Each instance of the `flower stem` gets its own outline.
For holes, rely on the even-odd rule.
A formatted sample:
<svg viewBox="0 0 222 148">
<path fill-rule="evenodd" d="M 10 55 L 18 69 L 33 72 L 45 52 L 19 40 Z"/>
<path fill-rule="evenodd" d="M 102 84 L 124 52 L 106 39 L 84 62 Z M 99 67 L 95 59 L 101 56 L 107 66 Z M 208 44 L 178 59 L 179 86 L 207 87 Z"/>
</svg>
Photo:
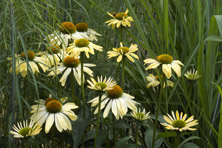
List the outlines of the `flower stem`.
<svg viewBox="0 0 222 148">
<path fill-rule="evenodd" d="M 101 101 L 102 95 L 100 92 L 99 99 L 99 103 L 98 110 L 97 123 L 96 134 L 95 139 L 94 148 L 96 148 L 97 144 L 96 146 L 97 142 L 98 134 L 100 123 L 100 114 L 101 110 L 100 112 L 101 106 Z"/>
<path fill-rule="evenodd" d="M 125 57 L 123 55 L 122 64 L 122 71 L 121 84 L 122 89 L 124 89 L 124 81 L 125 67 Z"/>
<path fill-rule="evenodd" d="M 115 120 L 115 117 L 113 113 L 113 125 L 112 123 L 113 129 L 113 148 L 116 148 L 116 134 L 115 136 L 116 133 L 114 124 Z"/>
<path fill-rule="evenodd" d="M 75 96 L 75 91 L 74 80 L 74 76 L 73 71 L 72 69 L 71 76 L 71 95 L 74 103 L 76 103 Z"/>
<path fill-rule="evenodd" d="M 161 102 L 163 94 L 163 87 L 164 79 L 161 83 L 160 95 L 159 96 L 158 104 L 156 112 L 155 123 L 154 132 L 153 133 L 152 144 L 152 148 L 154 148 L 155 139 L 157 127 L 157 122 L 160 108 L 161 104 Z"/>
<path fill-rule="evenodd" d="M 180 133 L 177 133 L 177 136 L 175 138 L 175 148 L 178 148 L 180 143 Z"/>
<path fill-rule="evenodd" d="M 83 118 L 85 118 L 85 113 L 86 105 L 85 96 L 84 89 L 83 74 L 83 67 L 84 57 L 83 53 L 80 54 L 81 66 L 81 90 L 83 102 Z"/>
</svg>

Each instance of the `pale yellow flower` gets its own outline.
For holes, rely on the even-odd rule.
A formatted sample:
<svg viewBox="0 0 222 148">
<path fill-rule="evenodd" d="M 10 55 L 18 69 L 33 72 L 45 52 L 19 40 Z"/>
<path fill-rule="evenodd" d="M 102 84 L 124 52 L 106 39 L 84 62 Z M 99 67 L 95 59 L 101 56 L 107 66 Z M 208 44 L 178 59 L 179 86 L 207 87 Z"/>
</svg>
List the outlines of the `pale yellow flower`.
<svg viewBox="0 0 222 148">
<path fill-rule="evenodd" d="M 108 12 L 107 13 L 108 15 L 112 17 L 112 19 L 105 22 L 106 23 L 108 23 L 108 26 L 112 25 L 112 28 L 115 28 L 115 25 L 118 29 L 120 26 L 126 26 L 131 27 L 131 22 L 133 22 L 133 20 L 131 16 L 128 16 L 128 11 L 129 13 L 128 9 L 124 12 L 114 13 L 112 14 Z"/>
<path fill-rule="evenodd" d="M 10 131 L 10 133 L 14 135 L 14 138 L 25 138 L 30 136 L 34 136 L 38 134 L 39 134 L 42 129 L 40 125 L 36 124 L 35 125 L 33 120 L 32 119 L 28 125 L 28 121 L 27 120 L 22 122 L 17 122 L 17 125 L 18 126 L 14 125 L 13 126 L 14 131 Z"/>
<path fill-rule="evenodd" d="M 29 50 L 28 49 L 27 54 L 28 61 L 26 61 L 26 55 L 23 51 L 20 55 L 15 55 L 16 61 L 15 60 L 16 64 L 16 71 L 17 75 L 19 73 L 23 76 L 21 77 L 26 77 L 28 71 L 34 73 L 32 74 L 37 74 L 40 72 L 39 69 L 40 66 L 44 73 L 48 68 L 49 70 L 49 66 L 47 64 L 47 59 L 43 57 L 40 57 L 36 56 L 36 55 L 33 51 Z M 11 60 L 11 58 L 9 58 L 7 59 Z M 12 68 L 9 70 L 12 71 Z"/>
<path fill-rule="evenodd" d="M 163 54 L 159 55 L 156 59 L 149 58 L 144 60 L 145 64 L 149 64 L 149 65 L 146 69 L 146 70 L 153 69 L 157 68 L 159 65 L 162 65 L 162 70 L 165 75 L 167 78 L 168 79 L 170 78 L 172 74 L 171 69 L 172 68 L 174 72 L 175 72 L 178 77 L 180 77 L 181 73 L 181 67 L 179 66 L 184 66 L 183 63 L 182 63 L 178 60 L 173 60 L 173 57 L 167 54 Z"/>
<path fill-rule="evenodd" d="M 124 46 L 123 45 L 121 41 L 120 43 L 120 47 L 118 48 L 113 48 L 113 51 L 109 51 L 107 52 L 108 56 L 108 60 L 109 59 L 113 57 L 118 57 L 117 60 L 117 62 L 120 62 L 122 60 L 123 56 L 126 56 L 130 61 L 134 62 L 134 59 L 131 57 L 137 58 L 135 59 L 139 59 L 139 58 L 136 54 L 132 53 L 138 50 L 138 45 L 136 44 L 131 44 L 131 46 L 129 48 Z"/>
<path fill-rule="evenodd" d="M 83 33 L 87 35 L 88 37 L 89 35 L 89 40 L 93 41 L 95 41 L 93 40 L 98 41 L 97 35 L 98 36 L 102 36 L 102 35 L 98 33 L 94 30 L 90 28 L 88 28 L 88 24 L 85 23 L 85 22 L 81 22 L 76 24 L 77 32 Z"/>
<path fill-rule="evenodd" d="M 80 60 L 77 58 L 76 60 L 74 57 L 70 56 L 66 56 L 63 60 L 63 62 L 62 63 L 58 63 L 54 68 L 50 69 L 52 71 L 47 75 L 50 76 L 55 76 L 59 74 L 63 73 L 63 74 L 59 81 L 60 81 L 61 85 L 64 86 L 68 77 L 72 72 L 78 84 L 81 85 L 81 67 Z M 92 77 L 93 77 L 93 71 L 87 67 L 94 67 L 97 65 L 88 63 L 83 63 L 83 71 Z M 83 74 L 83 81 L 85 81 L 85 77 Z"/>
<path fill-rule="evenodd" d="M 68 44 L 69 44 L 69 40 L 73 40 L 83 38 L 89 39 L 89 36 L 86 34 L 81 32 L 77 32 L 76 30 L 76 26 L 71 22 L 63 22 L 60 26 L 59 31 L 55 31 L 51 34 L 47 36 L 47 38 L 50 44 L 55 45 L 62 45 L 62 48 L 67 48 Z"/>
<path fill-rule="evenodd" d="M 194 126 L 198 125 L 198 121 L 196 120 L 194 120 L 194 116 L 189 117 L 186 121 L 187 115 L 188 114 L 184 114 L 184 116 L 182 111 L 179 115 L 179 113 L 180 112 L 176 111 L 176 116 L 172 110 L 172 115 L 171 117 L 168 113 L 166 117 L 165 115 L 163 116 L 164 120 L 168 123 L 161 123 L 161 125 L 162 125 L 168 130 L 177 130 L 181 132 L 187 130 L 194 131 L 197 129 L 195 128 L 191 128 Z"/>
<path fill-rule="evenodd" d="M 146 77 L 146 78 L 149 83 L 147 84 L 147 88 L 150 88 L 152 85 L 153 88 L 159 85 L 160 84 L 159 77 L 157 76 L 155 76 L 151 74 L 148 74 L 150 75 Z M 167 86 L 173 87 L 174 85 L 174 83 L 172 81 L 168 80 L 167 81 Z M 165 82 L 162 83 L 164 83 L 163 88 L 165 88 Z M 161 77 L 162 76 L 163 78 L 163 75 L 159 76 Z"/>
<path fill-rule="evenodd" d="M 82 38 L 83 39 L 78 39 L 76 40 L 72 43 L 70 45 L 67 49 L 66 52 L 70 54 L 70 55 L 76 57 L 74 58 L 78 58 L 81 52 L 85 52 L 86 57 L 89 58 L 89 53 L 92 54 L 94 54 L 94 49 L 99 51 L 103 51 L 102 48 L 104 47 L 91 43 L 93 42 L 89 42 L 89 40 Z"/>
<path fill-rule="evenodd" d="M 138 111 L 138 109 L 133 111 L 131 114 L 135 119 L 143 121 L 141 120 L 145 120 L 150 119 L 150 115 L 149 117 L 150 112 L 146 113 L 145 107 L 141 113 L 140 108 Z"/>
<path fill-rule="evenodd" d="M 193 81 L 198 79 L 202 76 L 201 75 L 200 76 L 196 70 L 194 68 L 192 72 L 192 70 L 186 72 L 184 75 L 188 80 L 192 80 Z"/>
<path fill-rule="evenodd" d="M 89 83 L 88 88 L 101 91 L 104 91 L 112 89 L 113 86 L 116 85 L 116 81 L 115 81 L 110 77 L 107 79 L 105 76 L 104 80 L 102 76 L 101 77 L 97 77 L 97 81 L 93 78 L 91 78 L 91 81 L 89 80 L 86 81 Z"/>
<path fill-rule="evenodd" d="M 104 118 L 106 118 L 111 110 L 112 110 L 112 112 L 118 121 L 119 118 L 123 118 L 124 115 L 128 112 L 128 108 L 132 110 L 136 110 L 137 109 L 136 106 L 138 103 L 132 99 L 134 99 L 134 97 L 128 94 L 124 93 L 121 87 L 115 84 L 111 90 L 107 90 L 105 94 L 102 95 L 101 100 L 101 110 L 105 108 L 103 115 Z M 99 103 L 99 96 L 89 101 L 88 103 L 92 103 L 90 107 L 94 107 L 98 105 Z M 98 112 L 98 106 L 94 112 L 94 114 L 97 114 Z"/>
<path fill-rule="evenodd" d="M 37 105 L 35 105 L 31 106 L 33 115 L 31 117 L 32 121 L 33 120 L 38 123 L 36 124 L 43 125 L 45 122 L 45 133 L 48 133 L 55 122 L 55 127 L 57 128 L 59 132 L 62 132 L 64 130 L 72 130 L 72 126 L 70 120 L 71 119 L 72 121 L 77 120 L 77 116 L 75 114 L 72 110 L 78 108 L 74 103 L 67 103 L 63 105 L 61 102 L 53 98 L 49 98 L 45 100 L 40 100 Z"/>
</svg>

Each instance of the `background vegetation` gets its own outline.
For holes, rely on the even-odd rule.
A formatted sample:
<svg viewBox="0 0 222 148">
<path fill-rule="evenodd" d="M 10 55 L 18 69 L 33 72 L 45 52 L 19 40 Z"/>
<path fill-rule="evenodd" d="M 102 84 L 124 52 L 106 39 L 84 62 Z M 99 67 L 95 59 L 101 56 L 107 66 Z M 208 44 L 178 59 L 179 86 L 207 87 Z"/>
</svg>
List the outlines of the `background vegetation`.
<svg viewBox="0 0 222 148">
<path fill-rule="evenodd" d="M 63 88 L 53 79 L 47 77 L 47 74 L 41 73 L 38 75 L 29 74 L 25 82 L 20 75 L 16 75 L 15 71 L 9 72 L 10 66 L 15 67 L 14 54 L 29 50 L 40 51 L 45 50 L 46 41 L 43 39 L 54 30 L 58 28 L 58 25 L 65 21 L 70 21 L 74 23 L 85 22 L 92 28 L 103 35 L 96 44 L 103 46 L 104 51 L 90 58 L 89 62 L 95 63 L 97 66 L 94 70 L 94 75 L 105 75 L 114 77 L 120 83 L 119 75 L 116 76 L 118 63 L 115 63 L 115 59 L 107 60 L 107 51 L 119 46 L 119 34 L 117 29 L 108 28 L 104 21 L 110 19 L 106 12 L 114 12 L 125 11 L 127 7 L 130 11 L 129 15 L 133 17 L 134 21 L 131 28 L 125 29 L 124 38 L 124 44 L 129 45 L 136 42 L 139 46 L 138 54 L 141 59 L 132 64 L 128 61 L 125 68 L 126 72 L 126 77 L 125 92 L 135 96 L 136 100 L 141 103 L 146 110 L 151 112 L 151 116 L 155 119 L 155 115 L 159 94 L 157 94 L 151 89 L 146 89 L 147 82 L 145 78 L 148 74 L 142 61 L 149 57 L 154 58 L 160 54 L 167 53 L 183 62 L 185 66 L 181 69 L 183 75 L 187 70 L 195 68 L 202 77 L 197 81 L 192 84 L 183 77 L 179 78 L 173 77 L 175 84 L 173 88 L 168 88 L 164 95 L 164 99 L 161 103 L 160 115 L 164 114 L 177 109 L 195 117 L 199 121 L 198 130 L 183 136 L 184 143 L 189 142 L 192 147 L 197 147 L 222 148 L 222 120 L 221 116 L 222 108 L 220 107 L 221 99 L 218 89 L 222 83 L 222 57 L 221 53 L 222 49 L 222 1 L 220 0 L 102 0 L 1 0 L 0 5 L 0 86 L 0 145 L 3 147 L 14 147 L 19 143 L 9 133 L 14 123 L 23 119 L 28 119 L 30 110 L 35 100 L 48 97 L 49 94 L 59 97 L 67 96 L 71 99 L 70 84 Z M 73 147 L 78 147 L 81 143 L 81 135 L 85 132 L 85 144 L 87 148 L 92 145 L 95 132 L 94 125 L 96 121 L 92 113 L 92 109 L 88 106 L 87 119 L 79 119 L 73 123 L 73 133 L 64 133 L 56 136 L 68 144 Z M 134 147 L 134 141 L 129 130 L 132 125 L 128 123 L 130 119 L 125 119 L 116 123 L 118 129 L 118 147 L 129 146 Z M 141 145 L 149 147 L 152 142 L 153 124 L 148 122 L 149 126 L 147 129 L 142 126 L 139 130 L 142 134 L 141 141 Z M 110 123 L 109 119 L 103 119 L 102 123 L 104 130 L 100 130 L 100 142 L 98 145 L 105 147 L 109 138 L 102 137 L 113 137 L 109 129 Z M 160 139 L 156 141 L 156 147 L 170 147 L 171 140 L 163 127 L 158 125 L 158 133 L 166 133 L 160 135 Z M 42 134 L 29 142 L 40 146 L 47 143 L 50 140 L 46 134 Z M 95 93 L 86 88 L 86 99 L 89 100 L 95 97 Z M 12 57 L 12 63 L 6 59 Z M 163 122 L 162 115 L 159 121 Z M 77 113 L 81 114 L 81 108 Z"/>
</svg>

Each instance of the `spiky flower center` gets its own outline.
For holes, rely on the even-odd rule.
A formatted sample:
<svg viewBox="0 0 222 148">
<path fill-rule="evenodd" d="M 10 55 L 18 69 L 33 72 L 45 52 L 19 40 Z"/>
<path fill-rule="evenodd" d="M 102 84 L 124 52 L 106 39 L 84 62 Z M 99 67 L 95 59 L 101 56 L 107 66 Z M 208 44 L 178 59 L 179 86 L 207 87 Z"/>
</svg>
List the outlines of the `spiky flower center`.
<svg viewBox="0 0 222 148">
<path fill-rule="evenodd" d="M 123 18 L 129 16 L 127 14 L 123 12 L 120 12 L 116 14 L 115 17 L 117 19 L 122 20 Z"/>
<path fill-rule="evenodd" d="M 95 84 L 96 89 L 97 88 L 101 88 L 102 90 L 106 88 L 107 86 L 107 84 L 103 82 L 99 82 Z"/>
<path fill-rule="evenodd" d="M 64 34 L 71 34 L 76 32 L 76 26 L 71 22 L 64 22 L 60 25 L 62 26 L 58 29 Z"/>
<path fill-rule="evenodd" d="M 57 100 L 54 98 L 47 98 L 45 101 L 45 105 L 49 102 L 53 100 Z"/>
<path fill-rule="evenodd" d="M 66 56 L 63 61 L 64 66 L 73 68 L 78 67 L 79 63 L 80 65 L 80 60 L 78 59 L 73 58 L 75 57 L 70 56 Z"/>
<path fill-rule="evenodd" d="M 89 44 L 89 40 L 85 39 L 79 39 L 75 40 L 75 45 L 78 47 L 87 47 Z"/>
<path fill-rule="evenodd" d="M 157 61 L 158 61 L 163 64 L 168 64 L 172 63 L 173 59 L 173 57 L 167 54 L 162 54 L 157 57 Z"/>
<path fill-rule="evenodd" d="M 28 127 L 25 127 L 21 129 L 18 133 L 23 136 L 26 137 L 32 129 Z"/>
<path fill-rule="evenodd" d="M 107 93 L 108 97 L 112 99 L 119 98 L 121 97 L 123 93 L 123 89 L 118 85 L 114 85 L 112 89 L 111 90 L 107 90 Z"/>
<path fill-rule="evenodd" d="M 143 119 L 145 115 L 144 113 L 140 112 L 138 113 L 136 113 L 136 115 L 139 119 Z"/>
<path fill-rule="evenodd" d="M 125 54 L 129 52 L 129 48 L 127 47 L 121 47 L 117 49 L 118 51 L 119 52 Z"/>
<path fill-rule="evenodd" d="M 56 113 L 60 112 L 62 108 L 62 104 L 58 101 L 55 99 L 53 99 L 47 102 L 49 103 L 46 104 L 46 108 L 47 112 L 52 113 Z"/>
<path fill-rule="evenodd" d="M 35 53 L 32 51 L 28 50 L 27 53 L 28 59 L 32 61 L 35 57 Z M 25 52 L 23 52 L 19 55 L 23 58 L 26 58 Z"/>
<path fill-rule="evenodd" d="M 159 75 L 161 76 L 156 75 L 155 78 L 155 79 L 160 80 L 160 79 L 163 80 L 164 76 L 165 75 Z"/>
<path fill-rule="evenodd" d="M 47 49 L 48 52 L 52 54 L 56 54 L 59 53 L 61 48 L 59 47 L 61 46 L 55 45 L 52 46 L 48 48 Z"/>
<path fill-rule="evenodd" d="M 88 29 L 88 24 L 84 23 L 86 22 L 80 22 L 82 23 L 77 23 L 76 25 L 77 31 L 82 32 L 86 32 Z"/>
<path fill-rule="evenodd" d="M 175 120 L 172 124 L 173 127 L 178 128 L 182 128 L 186 126 L 186 122 L 183 120 Z"/>
</svg>

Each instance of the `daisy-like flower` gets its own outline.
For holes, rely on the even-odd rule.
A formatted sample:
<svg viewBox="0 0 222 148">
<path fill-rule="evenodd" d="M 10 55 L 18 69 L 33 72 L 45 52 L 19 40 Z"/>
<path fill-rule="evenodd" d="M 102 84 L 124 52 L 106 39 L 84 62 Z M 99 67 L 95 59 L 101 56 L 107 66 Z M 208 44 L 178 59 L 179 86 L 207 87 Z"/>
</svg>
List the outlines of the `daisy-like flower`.
<svg viewBox="0 0 222 148">
<path fill-rule="evenodd" d="M 69 76 L 72 72 L 78 84 L 81 85 L 81 67 L 80 60 L 77 58 L 76 60 L 74 57 L 70 56 L 66 56 L 63 60 L 63 63 L 58 63 L 56 67 L 52 68 L 51 71 L 48 76 L 55 76 L 59 74 L 63 73 L 62 77 L 60 78 L 60 82 L 62 86 L 64 86 L 66 82 L 68 76 Z M 88 63 L 83 63 L 83 71 L 92 77 L 93 77 L 93 71 L 87 67 L 94 67 L 97 65 Z M 84 79 L 84 74 L 83 77 L 83 82 L 85 78 Z"/>
<path fill-rule="evenodd" d="M 151 74 L 148 74 L 150 75 L 146 77 L 146 78 L 149 83 L 147 84 L 147 88 L 150 88 L 152 85 L 153 88 L 159 85 L 160 84 L 160 80 L 159 82 L 160 78 L 157 76 L 155 76 Z M 167 81 L 167 86 L 173 87 L 174 83 L 172 81 L 168 80 Z M 163 81 L 163 75 L 160 75 L 160 76 Z M 163 88 L 165 88 L 165 82 L 162 83 L 164 83 Z"/>
<path fill-rule="evenodd" d="M 109 51 L 107 52 L 108 56 L 108 60 L 109 59 L 113 57 L 118 57 L 117 60 L 117 62 L 120 62 L 122 60 L 123 56 L 126 56 L 130 61 L 134 62 L 134 59 L 131 57 L 137 58 L 135 59 L 139 59 L 139 58 L 136 54 L 132 53 L 138 50 L 138 45 L 136 44 L 131 44 L 131 46 L 129 48 L 124 46 L 123 45 L 121 41 L 120 43 L 120 47 L 118 48 L 113 48 L 113 51 Z"/>
<path fill-rule="evenodd" d="M 101 76 L 102 77 L 97 77 L 97 81 L 93 78 L 91 78 L 91 81 L 89 80 L 86 81 L 89 83 L 88 88 L 100 91 L 104 91 L 112 89 L 113 86 L 116 85 L 116 81 L 114 81 L 110 76 L 107 80 L 106 76 L 103 81 L 103 77 Z"/>
<path fill-rule="evenodd" d="M 102 36 L 102 35 L 98 33 L 94 30 L 90 28 L 88 28 L 88 24 L 84 22 L 79 22 L 81 23 L 77 23 L 76 26 L 77 32 L 85 33 L 88 37 L 89 35 L 89 39 L 92 41 L 98 41 L 97 35 L 98 36 Z"/>
<path fill-rule="evenodd" d="M 102 95 L 101 102 L 101 110 L 105 108 L 103 115 L 103 116 L 105 119 L 108 115 L 110 110 L 112 109 L 112 112 L 118 121 L 119 118 L 123 118 L 124 115 L 128 112 L 128 108 L 132 109 L 130 110 L 135 110 L 137 109 L 136 106 L 138 103 L 132 99 L 134 99 L 134 97 L 130 95 L 123 92 L 122 88 L 118 85 L 114 85 L 112 89 L 106 91 L 106 93 Z M 91 106 L 93 107 L 98 105 L 99 103 L 99 96 L 89 101 L 88 103 L 92 103 Z M 94 113 L 95 114 L 99 113 L 98 112 L 98 107 L 97 107 Z"/>
<path fill-rule="evenodd" d="M 171 71 L 171 67 L 175 73 L 176 73 L 179 78 L 181 74 L 181 67 L 179 66 L 184 66 L 182 62 L 178 60 L 173 60 L 173 57 L 167 54 L 162 54 L 160 55 L 155 59 L 149 58 L 144 60 L 145 64 L 150 64 L 146 69 L 146 70 L 153 69 L 157 68 L 159 65 L 162 65 L 162 70 L 165 75 L 166 75 L 166 76 L 168 80 L 171 76 L 172 72 Z"/>
<path fill-rule="evenodd" d="M 31 73 L 31 71 L 35 74 L 39 73 L 39 69 L 38 67 L 39 65 L 44 72 L 49 68 L 47 65 L 47 61 L 44 57 L 40 57 L 36 56 L 36 55 L 33 51 L 29 50 L 28 52 L 27 50 L 27 56 L 28 60 L 26 63 L 26 55 L 23 51 L 20 55 L 15 55 L 16 59 L 16 71 L 17 75 L 19 73 L 24 77 L 28 76 L 27 75 L 28 69 Z M 10 58 L 9 58 L 10 60 L 12 59 Z"/>
<path fill-rule="evenodd" d="M 184 75 L 188 80 L 192 80 L 193 81 L 198 79 L 202 76 L 201 75 L 200 76 L 196 70 L 194 68 L 192 72 L 192 70 L 186 72 Z"/>
<path fill-rule="evenodd" d="M 86 57 L 89 58 L 89 53 L 92 54 L 94 54 L 94 49 L 99 51 L 103 51 L 102 48 L 104 47 L 91 43 L 93 42 L 89 42 L 89 40 L 84 38 L 80 39 L 78 39 L 74 40 L 74 42 L 70 44 L 71 45 L 67 48 L 66 52 L 70 54 L 70 55 L 76 57 L 74 58 L 78 58 L 81 52 L 85 52 Z"/>
<path fill-rule="evenodd" d="M 71 22 L 63 22 L 60 26 L 59 31 L 53 31 L 55 32 L 47 36 L 48 40 L 49 40 L 50 44 L 55 45 L 62 45 L 63 48 L 66 48 L 68 46 L 69 42 L 69 40 L 73 40 L 83 38 L 89 39 L 89 36 L 86 34 L 81 32 L 77 32 L 76 26 Z"/>
<path fill-rule="evenodd" d="M 143 121 L 141 120 L 145 120 L 150 119 L 150 115 L 149 117 L 150 112 L 146 113 L 145 107 L 141 113 L 140 109 L 138 110 L 133 110 L 133 112 L 131 114 L 135 119 Z"/>
<path fill-rule="evenodd" d="M 15 125 L 13 125 L 13 127 L 14 131 L 10 131 L 10 133 L 14 135 L 14 138 L 23 138 L 31 136 L 35 136 L 35 135 L 39 134 L 42 129 L 40 125 L 36 124 L 35 125 L 33 120 L 32 119 L 28 125 L 28 121 L 27 120 L 22 122 L 17 122 L 17 126 Z"/>
<path fill-rule="evenodd" d="M 186 121 L 187 115 L 188 114 L 184 114 L 184 116 L 182 111 L 179 115 L 179 113 L 180 112 L 176 111 L 176 116 L 172 110 L 172 115 L 171 117 L 168 113 L 166 117 L 165 115 L 163 116 L 164 120 L 168 123 L 161 123 L 161 125 L 162 125 L 168 130 L 177 130 L 181 132 L 185 130 L 188 130 L 193 131 L 197 129 L 195 128 L 191 128 L 194 126 L 198 125 L 198 121 L 196 120 L 194 120 L 194 116 L 189 117 Z"/>
<path fill-rule="evenodd" d="M 121 26 L 126 26 L 131 27 L 131 22 L 133 22 L 133 20 L 131 16 L 128 16 L 128 11 L 129 13 L 128 8 L 125 12 L 121 12 L 110 14 L 112 13 L 107 12 L 108 15 L 112 17 L 112 19 L 105 22 L 106 24 L 107 22 L 108 26 L 112 25 L 113 30 L 114 29 L 116 25 L 116 28 L 119 28 Z"/>
<path fill-rule="evenodd" d="M 61 102 L 53 98 L 49 98 L 45 100 L 40 100 L 37 105 L 35 105 L 31 106 L 33 115 L 32 114 L 31 119 L 38 123 L 36 124 L 43 125 L 45 122 L 45 133 L 48 133 L 54 123 L 59 132 L 61 132 L 64 130 L 72 130 L 70 119 L 73 121 L 77 119 L 77 117 L 73 111 L 71 110 L 79 107 L 74 104 L 75 103 L 67 103 L 63 105 Z"/>
</svg>

